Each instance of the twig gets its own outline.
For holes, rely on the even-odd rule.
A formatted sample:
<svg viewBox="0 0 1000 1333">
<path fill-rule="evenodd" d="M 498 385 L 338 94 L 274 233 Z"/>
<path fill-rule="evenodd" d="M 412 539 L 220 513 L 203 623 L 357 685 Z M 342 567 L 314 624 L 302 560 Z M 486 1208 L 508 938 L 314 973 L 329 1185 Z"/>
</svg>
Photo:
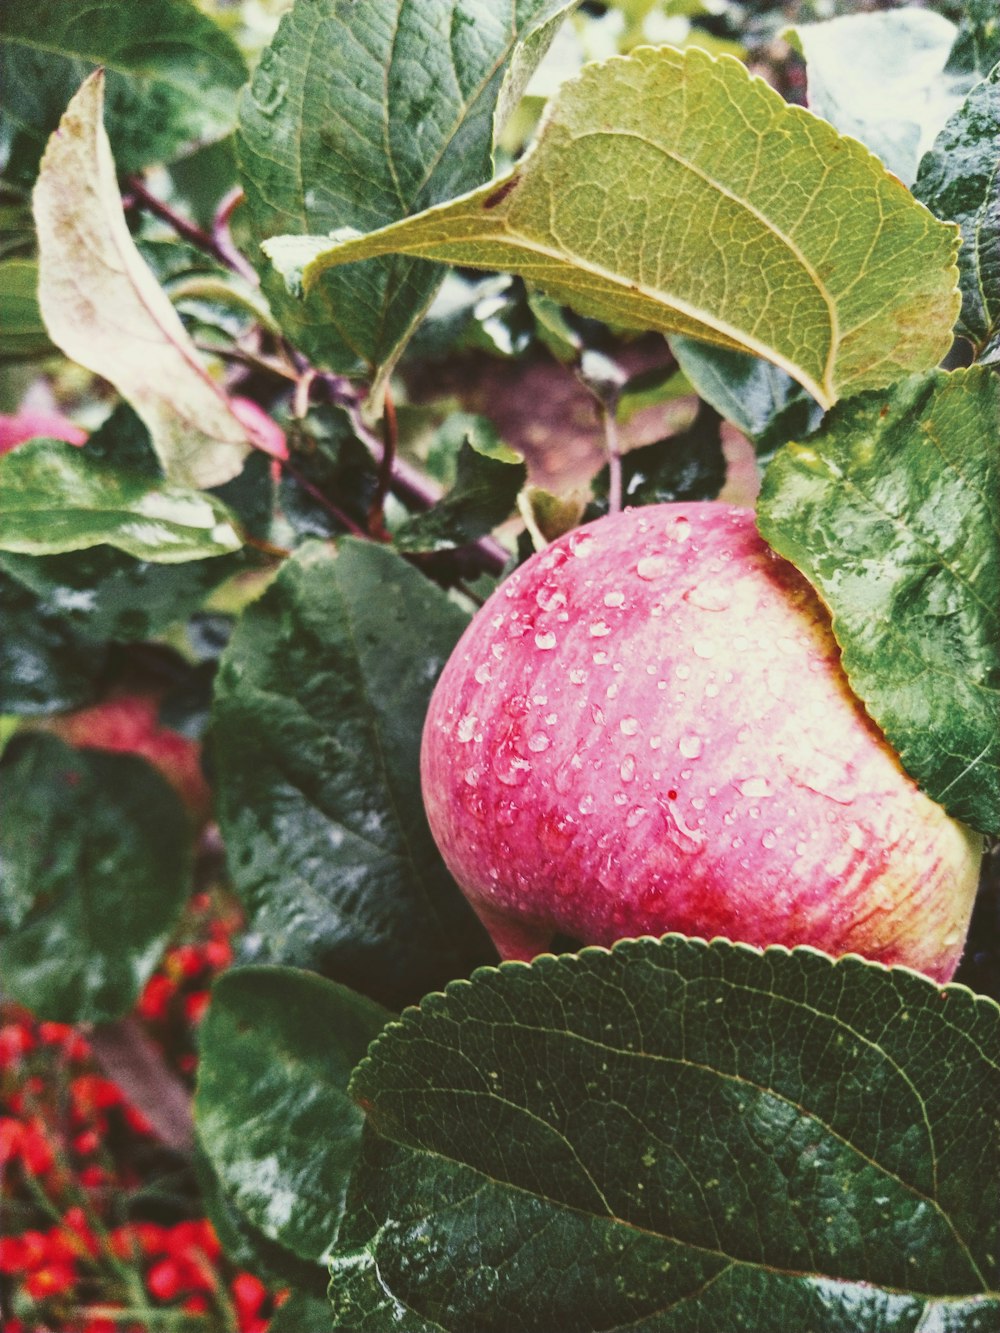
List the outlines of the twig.
<svg viewBox="0 0 1000 1333">
<path fill-rule="evenodd" d="M 376 491 L 368 515 L 369 529 L 373 535 L 382 540 L 389 539 L 385 524 L 384 505 L 391 488 L 397 455 L 398 425 L 392 394 L 387 384 L 384 395 L 383 436 L 382 456 L 379 465 Z"/>
<path fill-rule="evenodd" d="M 237 249 L 233 243 L 229 224 L 232 216 L 236 209 L 245 199 L 245 192 L 237 184 L 223 198 L 219 205 L 212 222 L 211 233 L 217 252 L 232 270 L 242 276 L 254 286 L 259 286 L 259 278 L 253 267 Z"/>
<path fill-rule="evenodd" d="M 139 176 L 130 176 L 127 181 L 128 193 L 131 203 L 167 223 L 180 237 L 217 260 L 220 264 L 250 281 L 256 282 L 256 276 L 246 260 L 237 253 L 229 240 L 220 246 L 217 237 L 191 222 L 178 213 L 169 205 L 152 194 Z"/>
<path fill-rule="evenodd" d="M 598 398 L 598 405 L 604 433 L 609 473 L 608 500 L 608 513 L 613 514 L 621 512 L 623 495 L 622 486 L 622 461 L 616 416 L 615 405 Z"/>
<path fill-rule="evenodd" d="M 167 1066 L 158 1049 L 134 1018 L 125 1019 L 96 1026 L 89 1037 L 95 1058 L 108 1077 L 120 1086 L 133 1106 L 143 1114 L 159 1139 L 169 1148 L 186 1155 L 192 1151 L 194 1144 L 194 1127 L 190 1096 L 185 1086 Z"/>
<path fill-rule="evenodd" d="M 364 538 L 369 538 L 371 534 L 367 532 L 323 493 L 320 489 L 311 482 L 287 459 L 278 459 L 279 464 L 283 471 L 288 473 L 305 492 L 320 505 L 339 523 L 354 535 Z"/>
</svg>

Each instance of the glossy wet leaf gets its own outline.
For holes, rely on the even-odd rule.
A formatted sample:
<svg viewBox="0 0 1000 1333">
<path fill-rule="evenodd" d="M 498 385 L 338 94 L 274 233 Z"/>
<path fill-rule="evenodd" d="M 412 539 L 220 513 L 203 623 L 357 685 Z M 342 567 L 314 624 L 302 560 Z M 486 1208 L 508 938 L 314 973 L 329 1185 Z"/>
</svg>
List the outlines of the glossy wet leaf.
<svg viewBox="0 0 1000 1333">
<path fill-rule="evenodd" d="M 127 1014 L 157 964 L 189 892 L 191 828 L 179 800 L 164 779 L 146 762 L 134 756 L 77 751 L 48 735 L 18 735 L 4 753 L 0 769 L 0 982 L 8 995 L 43 1018 L 72 1023 L 97 1022 Z"/>
<path fill-rule="evenodd" d="M 959 223 L 963 243 L 958 255 L 962 306 L 959 328 L 976 344 L 981 360 L 1000 360 L 1000 66 L 974 87 L 960 109 L 947 124 L 922 162 L 913 192 L 937 217 Z"/>
<path fill-rule="evenodd" d="M 249 967 L 232 970 L 215 984 L 209 1013 L 199 1035 L 199 1076 L 195 1110 L 198 1135 L 229 1198 L 262 1234 L 309 1260 L 321 1261 L 335 1239 L 343 1210 L 347 1184 L 356 1159 L 363 1115 L 346 1094 L 351 1072 L 392 1014 L 356 993 L 312 974 L 287 968 Z"/>
<path fill-rule="evenodd" d="M 977 367 L 951 373 L 937 372 L 903 381 L 887 394 L 866 394 L 838 405 L 817 434 L 781 449 L 765 474 L 757 521 L 766 540 L 809 577 L 830 609 L 847 677 L 917 783 L 956 817 L 986 833 L 1000 833 L 1000 463 L 1000 381 L 986 369 Z"/>
<path fill-rule="evenodd" d="M 790 376 L 769 362 L 732 350 L 716 347 L 677 335 L 670 340 L 671 349 L 682 371 L 701 397 L 754 442 L 759 455 L 767 455 L 777 446 L 815 429 L 822 417 L 822 409 Z"/>
<path fill-rule="evenodd" d="M 313 408 L 305 418 L 292 424 L 288 440 L 291 453 L 291 468 L 283 471 L 280 494 L 283 513 L 297 533 L 304 536 L 327 537 L 341 534 L 348 529 L 341 515 L 364 529 L 378 492 L 378 471 L 370 450 L 358 437 L 348 412 L 340 406 L 321 405 Z"/>
<path fill-rule="evenodd" d="M 232 553 L 243 545 L 232 514 L 217 499 L 190 487 L 150 480 L 91 459 L 87 451 L 57 440 L 30 441 L 0 459 L 0 485 L 4 495 L 0 518 L 0 550 L 23 555 L 48 555 L 108 545 L 139 559 L 165 563 L 177 563 Z"/>
<path fill-rule="evenodd" d="M 741 1333 L 947 1330 L 986 1333 L 1000 1320 L 997 1260 L 1000 1223 L 989 1188 L 1000 1172 L 998 1135 L 1000 1009 L 960 987 L 939 988 L 914 973 L 803 950 L 758 952 L 745 946 L 670 936 L 480 972 L 410 1011 L 380 1037 L 350 1085 L 367 1114 L 361 1160 L 332 1266 L 334 1320 L 359 1333 L 533 1333 L 585 1329 L 634 1333 Z"/>
<path fill-rule="evenodd" d="M 42 602 L 28 589 L 0 570 L 0 715 L 42 715 L 66 710 L 91 701 L 108 656 L 105 645 L 82 636 L 60 615 Z"/>
<path fill-rule="evenodd" d="M 256 241 L 283 233 L 324 233 L 342 225 L 370 231 L 474 187 L 491 176 L 494 126 L 502 124 L 573 0 L 402 0 L 394 5 L 344 4 L 334 0 L 300 0 L 286 16 L 256 70 L 241 113 L 238 155 Z M 442 272 L 401 258 L 379 259 L 348 275 L 329 274 L 304 305 L 290 299 L 279 279 L 265 282 L 274 310 L 289 336 L 316 361 L 342 373 L 363 374 L 392 362 L 439 285 Z"/>
<path fill-rule="evenodd" d="M 239 89 L 246 79 L 246 66 L 237 46 L 190 0 L 157 0 L 153 23 L 147 6 L 110 0 L 34 0 L 28 5 L 15 0 L 5 6 L 0 39 L 0 85 L 4 90 L 0 116 L 12 141 L 10 167 L 16 178 L 31 180 L 46 141 L 81 82 L 99 65 L 106 70 L 108 81 L 107 127 L 115 159 L 123 172 L 133 172 L 153 163 L 169 161 L 192 145 L 217 139 L 230 132 L 235 123 Z"/>
<path fill-rule="evenodd" d="M 254 960 L 312 968 L 394 1007 L 412 1000 L 491 956 L 484 934 L 439 857 L 427 826 L 420 791 L 418 747 L 430 692 L 468 618 L 448 597 L 397 554 L 373 543 L 344 538 L 337 553 L 309 542 L 285 563 L 273 585 L 243 616 L 222 661 L 216 692 L 213 751 L 217 772 L 218 811 L 232 878 L 249 911 L 247 954 Z"/>
<path fill-rule="evenodd" d="M 726 462 L 722 447 L 718 414 L 703 405 L 691 426 L 686 430 L 627 452 L 622 459 L 622 498 L 626 506 L 715 499 L 723 487 L 726 477 Z M 607 512 L 609 472 L 606 466 L 593 481 L 593 488 L 600 512 Z"/>
<path fill-rule="evenodd" d="M 980 77 L 987 75 L 1000 60 L 1000 17 L 994 0 L 964 0 L 963 9 L 956 38 L 947 66 L 948 72 L 970 74 Z"/>
<path fill-rule="evenodd" d="M 790 36 L 806 60 L 809 108 L 845 134 L 861 140 L 906 185 L 913 183 L 921 157 L 947 118 L 956 110 L 968 85 L 967 80 L 944 73 L 957 33 L 956 25 L 929 9 L 901 8 L 885 12 L 844 14 L 825 22 L 796 24 Z"/>
<path fill-rule="evenodd" d="M 394 252 L 516 273 L 580 312 L 615 324 L 687 334 L 763 357 L 784 369 L 821 403 L 935 364 L 948 348 L 957 307 L 954 230 L 934 221 L 864 148 L 782 98 L 735 61 L 661 47 L 586 68 L 556 99 L 533 147 L 507 175 L 461 198 L 370 235 L 351 238 L 289 237 L 270 241 L 265 248 L 292 285 L 310 290 L 332 266 Z"/>
<path fill-rule="evenodd" d="M 39 304 L 50 337 L 68 357 L 111 382 L 145 422 L 165 473 L 173 483 L 197 486 L 217 486 L 239 474 L 249 447 L 246 429 L 233 414 L 222 391 L 210 377 L 180 319 L 135 247 L 123 215 L 114 164 L 102 123 L 103 75 L 99 72 L 89 77 L 74 97 L 47 147 L 32 200 L 39 244 Z"/>
<path fill-rule="evenodd" d="M 503 446 L 484 451 L 470 434 L 463 442 L 457 454 L 455 483 L 448 494 L 429 510 L 408 520 L 394 532 L 394 543 L 400 551 L 440 551 L 468 544 L 488 534 L 512 513 L 519 493 L 526 479 L 526 467 L 520 456 Z"/>
</svg>

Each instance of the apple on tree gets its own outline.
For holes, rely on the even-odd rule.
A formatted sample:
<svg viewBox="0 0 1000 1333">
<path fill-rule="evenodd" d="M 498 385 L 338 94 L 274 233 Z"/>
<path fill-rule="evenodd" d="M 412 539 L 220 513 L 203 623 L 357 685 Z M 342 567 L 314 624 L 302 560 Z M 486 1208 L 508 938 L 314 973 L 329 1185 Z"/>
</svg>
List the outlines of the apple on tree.
<svg viewBox="0 0 1000 1333">
<path fill-rule="evenodd" d="M 431 827 L 445 860 L 506 959 L 529 959 L 549 946 L 556 932 L 604 946 L 621 937 L 674 931 L 756 944 L 811 945 L 836 956 L 851 951 L 888 964 L 906 964 L 944 982 L 952 976 L 962 952 L 977 884 L 983 841 L 920 791 L 847 683 L 826 609 L 801 574 L 762 542 L 750 511 L 719 503 L 673 503 L 611 514 L 556 541 L 510 576 L 476 615 L 444 669 L 429 706 L 421 755 L 423 792 Z"/>
</svg>

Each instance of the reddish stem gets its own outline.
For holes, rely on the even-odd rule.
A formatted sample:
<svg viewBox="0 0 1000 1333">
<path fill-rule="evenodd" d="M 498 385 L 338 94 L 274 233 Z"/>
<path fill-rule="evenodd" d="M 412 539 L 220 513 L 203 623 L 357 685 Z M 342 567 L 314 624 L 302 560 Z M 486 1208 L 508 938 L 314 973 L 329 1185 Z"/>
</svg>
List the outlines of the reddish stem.
<svg viewBox="0 0 1000 1333">
<path fill-rule="evenodd" d="M 140 208 L 168 224 L 179 236 L 243 278 L 256 284 L 256 275 L 249 263 L 235 249 L 228 236 L 227 221 L 229 215 L 239 200 L 231 200 L 227 195 L 228 210 L 220 227 L 213 223 L 213 232 L 209 233 L 178 213 L 169 205 L 152 194 L 139 176 L 130 176 L 128 180 L 128 198 L 133 205 Z M 224 240 L 218 239 L 224 232 Z"/>
</svg>

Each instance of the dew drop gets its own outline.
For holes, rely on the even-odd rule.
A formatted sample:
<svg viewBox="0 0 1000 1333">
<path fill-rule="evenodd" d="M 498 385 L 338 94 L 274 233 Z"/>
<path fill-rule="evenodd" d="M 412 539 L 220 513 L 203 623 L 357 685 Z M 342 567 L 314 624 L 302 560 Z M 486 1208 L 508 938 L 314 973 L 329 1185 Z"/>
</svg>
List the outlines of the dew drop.
<svg viewBox="0 0 1000 1333">
<path fill-rule="evenodd" d="M 492 678 L 491 670 L 488 664 L 482 663 L 476 670 L 474 674 L 474 678 L 477 683 L 481 685 L 487 684 Z"/>
<path fill-rule="evenodd" d="M 480 770 L 475 767 L 469 767 L 464 774 L 464 782 L 470 787 L 477 787 L 480 776 Z"/>
<path fill-rule="evenodd" d="M 764 848 L 770 850 L 774 848 L 777 844 L 778 840 L 776 833 L 772 830 L 767 830 L 761 837 L 761 843 Z"/>
<path fill-rule="evenodd" d="M 660 748 L 662 744 L 662 737 L 658 735 L 650 737 L 649 743 L 650 749 L 656 750 Z"/>
<path fill-rule="evenodd" d="M 679 742 L 678 747 L 681 754 L 688 759 L 695 759 L 702 753 L 703 744 L 700 738 L 694 735 L 684 735 Z"/>
<path fill-rule="evenodd" d="M 692 649 L 695 655 L 702 659 L 710 659 L 715 656 L 717 649 L 717 643 L 712 639 L 697 638 L 692 643 Z"/>
<path fill-rule="evenodd" d="M 497 642 L 492 645 L 491 650 L 493 657 L 498 661 L 503 658 L 505 651 L 505 645 L 499 642 Z"/>
<path fill-rule="evenodd" d="M 620 691 L 621 685 L 619 681 L 613 680 L 606 690 L 606 697 L 610 700 L 616 699 Z"/>
<path fill-rule="evenodd" d="M 609 660 L 609 656 L 607 652 L 603 650 L 599 650 L 593 654 L 592 661 L 597 665 L 605 665 Z"/>
<path fill-rule="evenodd" d="M 625 594 L 620 591 L 612 591 L 605 594 L 603 601 L 605 606 L 609 608 L 620 608 L 625 603 Z"/>
<path fill-rule="evenodd" d="M 531 768 L 529 761 L 518 754 L 509 740 L 498 746 L 492 760 L 493 770 L 498 780 L 505 785 L 513 787 L 522 785 L 527 779 Z"/>
<path fill-rule="evenodd" d="M 586 672 L 582 669 L 578 668 L 570 671 L 569 674 L 569 679 L 572 684 L 579 685 L 585 683 L 586 677 Z"/>
<path fill-rule="evenodd" d="M 707 580 L 700 583 L 686 593 L 683 599 L 701 609 L 713 612 L 721 612 L 727 610 L 731 604 L 732 594 L 730 589 L 727 585 L 716 580 Z"/>
<path fill-rule="evenodd" d="M 620 720 L 620 730 L 624 735 L 631 736 L 637 734 L 639 727 L 639 722 L 635 717 L 629 716 Z"/>
<path fill-rule="evenodd" d="M 620 806 L 625 805 L 629 799 L 624 791 L 620 791 L 614 794 L 613 799 L 615 805 Z"/>
<path fill-rule="evenodd" d="M 691 523 L 685 516 L 678 516 L 667 530 L 668 536 L 673 540 L 679 543 L 687 542 L 691 534 Z"/>
<path fill-rule="evenodd" d="M 612 632 L 611 628 L 604 620 L 599 620 L 594 622 L 590 625 L 589 632 L 592 637 L 604 637 L 608 635 Z"/>
<path fill-rule="evenodd" d="M 541 650 L 548 650 L 553 649 L 556 645 L 556 635 L 551 631 L 541 631 L 535 634 L 535 646 Z"/>
<path fill-rule="evenodd" d="M 690 678 L 691 672 L 691 667 L 684 663 L 676 665 L 675 674 L 680 680 L 686 680 Z"/>
<path fill-rule="evenodd" d="M 645 807 L 637 805 L 631 808 L 626 817 L 625 823 L 627 828 L 631 829 L 637 826 L 640 821 L 645 817 L 648 812 Z"/>
<path fill-rule="evenodd" d="M 604 725 L 605 721 L 605 715 L 599 705 L 595 704 L 591 706 L 591 715 L 593 722 L 597 725 Z"/>
<path fill-rule="evenodd" d="M 636 573 L 639 578 L 645 581 L 653 581 L 664 576 L 667 572 L 669 565 L 667 558 L 661 555 L 652 555 L 641 558 L 638 562 L 636 568 Z"/>
<path fill-rule="evenodd" d="M 768 797 L 772 795 L 772 789 L 766 777 L 760 776 L 753 776 L 745 779 L 736 781 L 735 785 L 742 795 L 751 798 L 757 798 Z"/>
<path fill-rule="evenodd" d="M 549 748 L 551 741 L 548 735 L 542 732 L 539 732 L 532 735 L 528 742 L 528 749 L 534 753 L 541 753 L 545 751 Z"/>
<path fill-rule="evenodd" d="M 586 815 L 592 813 L 595 807 L 595 802 L 592 795 L 586 794 L 579 800 L 578 809 L 581 815 Z"/>
<path fill-rule="evenodd" d="M 555 611 L 565 606 L 567 601 L 565 593 L 558 589 L 554 589 L 550 584 L 543 584 L 538 590 L 536 597 L 536 602 L 540 609 L 547 611 Z"/>
<path fill-rule="evenodd" d="M 577 532 L 570 537 L 569 548 L 571 553 L 578 558 L 586 558 L 593 553 L 595 542 L 593 536 L 585 532 Z"/>
<path fill-rule="evenodd" d="M 475 714 L 469 713 L 464 716 L 460 721 L 457 730 L 457 738 L 460 743 L 468 743 L 473 737 L 478 719 Z"/>
</svg>

